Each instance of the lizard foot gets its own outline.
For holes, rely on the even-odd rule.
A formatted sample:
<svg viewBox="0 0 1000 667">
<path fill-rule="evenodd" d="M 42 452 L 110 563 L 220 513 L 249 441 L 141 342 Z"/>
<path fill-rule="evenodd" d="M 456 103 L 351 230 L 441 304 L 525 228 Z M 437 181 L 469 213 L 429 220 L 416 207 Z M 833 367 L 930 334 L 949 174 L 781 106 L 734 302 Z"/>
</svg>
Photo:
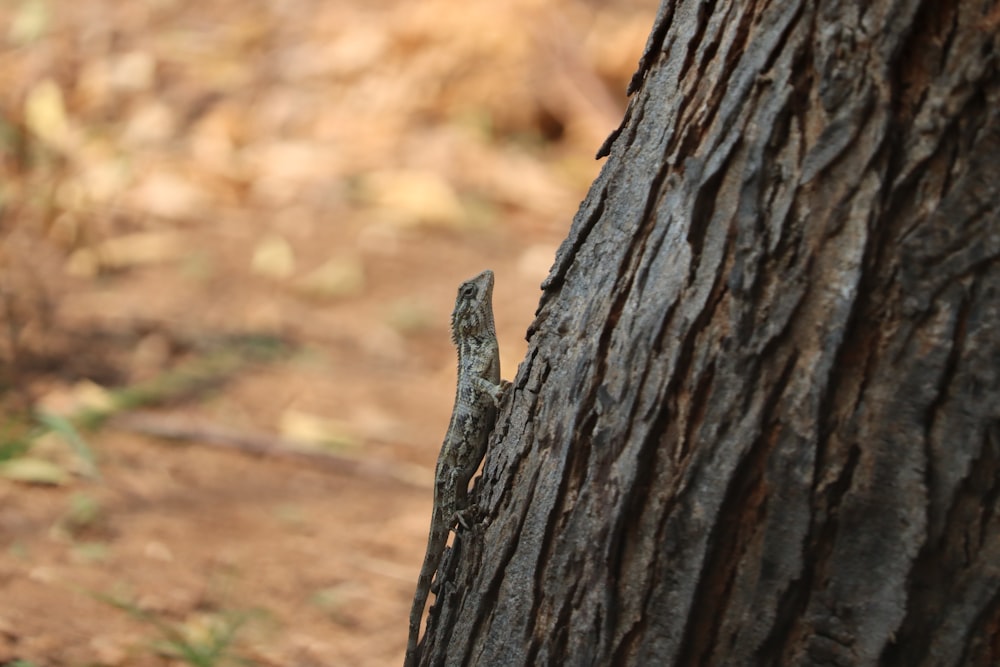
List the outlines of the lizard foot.
<svg viewBox="0 0 1000 667">
<path fill-rule="evenodd" d="M 502 401 L 506 395 L 510 392 L 512 385 L 510 381 L 501 379 L 494 392 L 491 394 L 495 407 L 499 408 Z"/>
<path fill-rule="evenodd" d="M 483 515 L 478 505 L 474 504 L 466 508 L 455 512 L 455 520 L 466 530 L 471 530 L 482 521 Z"/>
</svg>

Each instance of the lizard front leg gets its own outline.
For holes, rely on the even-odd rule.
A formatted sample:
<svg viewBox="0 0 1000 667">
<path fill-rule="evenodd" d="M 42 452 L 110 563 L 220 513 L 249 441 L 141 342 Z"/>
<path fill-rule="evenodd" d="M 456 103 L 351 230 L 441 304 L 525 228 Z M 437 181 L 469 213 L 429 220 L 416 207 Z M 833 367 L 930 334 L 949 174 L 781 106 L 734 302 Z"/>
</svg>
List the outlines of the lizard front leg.
<svg viewBox="0 0 1000 667">
<path fill-rule="evenodd" d="M 494 407 L 499 407 L 500 403 L 512 384 L 506 380 L 501 380 L 497 384 L 485 378 L 479 377 L 475 379 L 475 386 L 480 392 L 490 398 Z"/>
</svg>

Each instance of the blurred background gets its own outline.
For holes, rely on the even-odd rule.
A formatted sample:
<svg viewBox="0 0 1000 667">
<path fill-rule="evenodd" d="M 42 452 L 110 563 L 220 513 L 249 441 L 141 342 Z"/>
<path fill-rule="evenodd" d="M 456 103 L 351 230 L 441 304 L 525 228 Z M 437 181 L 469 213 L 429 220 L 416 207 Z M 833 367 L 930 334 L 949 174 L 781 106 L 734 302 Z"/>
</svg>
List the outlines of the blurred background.
<svg viewBox="0 0 1000 667">
<path fill-rule="evenodd" d="M 626 87 L 651 28 L 657 0 L 374 1 L 298 0 L 3 0 L 0 4 L 0 618 L 0 665 L 396 665 L 403 659 L 409 607 L 427 536 L 433 468 L 453 403 L 455 366 L 448 324 L 457 285 L 487 267 L 496 272 L 494 299 L 504 378 L 514 378 L 545 275 L 600 164 L 593 154 L 624 116 Z"/>
</svg>

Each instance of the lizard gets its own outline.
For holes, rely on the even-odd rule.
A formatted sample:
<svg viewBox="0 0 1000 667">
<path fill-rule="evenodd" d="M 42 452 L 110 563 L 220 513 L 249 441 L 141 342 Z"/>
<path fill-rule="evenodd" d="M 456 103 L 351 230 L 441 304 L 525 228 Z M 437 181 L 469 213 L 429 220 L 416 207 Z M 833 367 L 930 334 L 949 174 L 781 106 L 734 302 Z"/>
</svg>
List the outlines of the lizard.
<svg viewBox="0 0 1000 667">
<path fill-rule="evenodd" d="M 501 380 L 498 348 L 492 306 L 494 274 L 488 270 L 460 284 L 451 321 L 451 334 L 458 353 L 458 369 L 454 407 L 435 470 L 433 507 L 428 539 L 409 618 L 409 632 L 404 667 L 415 667 L 420 659 L 418 641 L 423 612 L 447 543 L 449 532 L 459 524 L 468 529 L 468 518 L 474 509 L 468 506 L 468 484 L 484 457 L 488 438 L 494 427 L 498 405 L 509 384 Z"/>
</svg>

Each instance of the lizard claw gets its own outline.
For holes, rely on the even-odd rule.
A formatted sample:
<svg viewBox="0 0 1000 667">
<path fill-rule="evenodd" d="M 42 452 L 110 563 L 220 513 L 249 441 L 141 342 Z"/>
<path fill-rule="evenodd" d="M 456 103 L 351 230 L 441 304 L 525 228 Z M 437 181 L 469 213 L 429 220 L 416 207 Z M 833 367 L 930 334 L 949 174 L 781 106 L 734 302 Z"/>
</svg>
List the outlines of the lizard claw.
<svg viewBox="0 0 1000 667">
<path fill-rule="evenodd" d="M 495 407 L 499 408 L 503 399 L 510 390 L 513 384 L 510 381 L 501 379 L 499 385 L 495 385 L 493 389 L 490 393 L 492 399 Z"/>
<path fill-rule="evenodd" d="M 482 519 L 482 513 L 478 505 L 474 504 L 466 508 L 455 513 L 455 520 L 466 530 L 472 530 L 476 524 L 480 523 Z"/>
</svg>

